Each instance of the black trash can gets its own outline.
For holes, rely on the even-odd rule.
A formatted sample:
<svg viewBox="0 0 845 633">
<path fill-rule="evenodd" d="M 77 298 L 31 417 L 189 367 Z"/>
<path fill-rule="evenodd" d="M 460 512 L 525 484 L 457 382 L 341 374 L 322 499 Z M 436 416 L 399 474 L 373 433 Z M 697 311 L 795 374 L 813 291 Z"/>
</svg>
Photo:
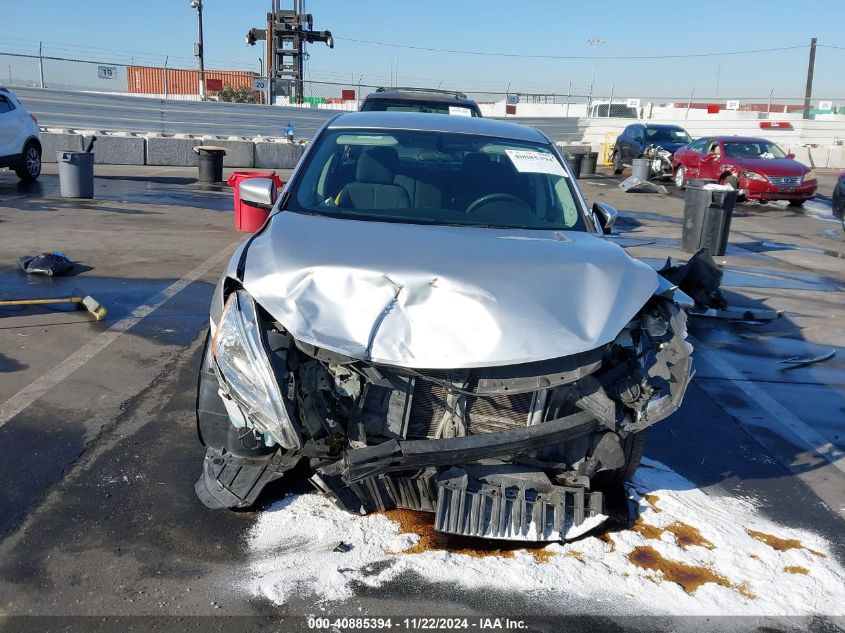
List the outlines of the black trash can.
<svg viewBox="0 0 845 633">
<path fill-rule="evenodd" d="M 584 155 L 582 163 L 581 170 L 581 175 L 595 175 L 597 166 L 598 154 L 597 152 L 589 152 Z"/>
<path fill-rule="evenodd" d="M 685 194 L 684 217 L 681 248 L 686 252 L 694 253 L 703 248 L 707 248 L 712 256 L 720 256 L 725 254 L 728 242 L 732 213 L 737 197 L 737 190 L 727 187 L 713 188 L 716 182 L 699 179 L 694 179 L 687 182 Z"/>
<path fill-rule="evenodd" d="M 213 146 L 199 146 L 194 148 L 198 155 L 198 180 L 201 182 L 212 183 L 223 181 L 223 161 L 226 154 L 225 148 Z"/>
<path fill-rule="evenodd" d="M 581 174 L 582 164 L 583 164 L 584 154 L 578 153 L 579 154 L 566 153 L 565 158 L 573 173 L 576 179 L 580 178 Z"/>
</svg>

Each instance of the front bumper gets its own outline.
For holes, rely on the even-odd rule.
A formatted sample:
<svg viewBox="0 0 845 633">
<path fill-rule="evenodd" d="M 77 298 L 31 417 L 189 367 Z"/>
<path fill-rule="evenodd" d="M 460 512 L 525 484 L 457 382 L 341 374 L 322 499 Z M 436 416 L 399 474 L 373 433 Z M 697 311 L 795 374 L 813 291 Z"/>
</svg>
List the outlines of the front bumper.
<svg viewBox="0 0 845 633">
<path fill-rule="evenodd" d="M 812 180 L 802 184 L 793 186 L 783 186 L 775 185 L 769 182 L 748 179 L 744 177 L 740 179 L 739 186 L 740 190 L 747 199 L 754 200 L 772 201 L 783 200 L 808 200 L 815 197 L 818 184 L 816 180 Z"/>
</svg>

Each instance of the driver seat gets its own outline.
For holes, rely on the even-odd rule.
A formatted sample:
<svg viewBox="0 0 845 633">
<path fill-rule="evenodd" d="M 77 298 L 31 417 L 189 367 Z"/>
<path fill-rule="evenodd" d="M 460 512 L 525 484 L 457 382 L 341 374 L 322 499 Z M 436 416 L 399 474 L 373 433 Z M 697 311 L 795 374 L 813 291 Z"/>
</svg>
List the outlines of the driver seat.
<svg viewBox="0 0 845 633">
<path fill-rule="evenodd" d="M 410 208 L 410 199 L 406 189 L 394 182 L 399 163 L 398 153 L 394 147 L 375 147 L 362 153 L 357 162 L 355 181 L 349 183 L 342 189 L 337 198 L 339 207 L 359 209 L 376 209 L 381 210 Z"/>
</svg>

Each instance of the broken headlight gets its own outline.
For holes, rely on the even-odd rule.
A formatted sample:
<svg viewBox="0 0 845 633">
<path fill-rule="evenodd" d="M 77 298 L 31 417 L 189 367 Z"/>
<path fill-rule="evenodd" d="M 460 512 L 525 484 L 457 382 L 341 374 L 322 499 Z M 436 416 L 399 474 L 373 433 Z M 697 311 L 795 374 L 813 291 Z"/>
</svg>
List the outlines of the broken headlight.
<svg viewBox="0 0 845 633">
<path fill-rule="evenodd" d="M 235 402 L 249 425 L 261 432 L 267 432 L 282 446 L 289 449 L 299 448 L 301 444 L 300 436 L 290 419 L 287 408 L 275 375 L 265 351 L 255 302 L 247 292 L 240 290 L 231 294 L 226 303 L 212 345 L 212 357 L 221 387 L 221 396 Z"/>
</svg>

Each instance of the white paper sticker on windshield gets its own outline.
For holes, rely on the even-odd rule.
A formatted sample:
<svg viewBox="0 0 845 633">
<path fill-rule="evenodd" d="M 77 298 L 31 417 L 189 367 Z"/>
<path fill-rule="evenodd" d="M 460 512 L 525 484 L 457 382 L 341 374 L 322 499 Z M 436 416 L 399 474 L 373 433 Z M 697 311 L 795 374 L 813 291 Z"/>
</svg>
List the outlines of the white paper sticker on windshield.
<svg viewBox="0 0 845 633">
<path fill-rule="evenodd" d="M 517 171 L 524 173 L 543 173 L 562 176 L 566 177 L 566 173 L 563 167 L 560 163 L 552 154 L 548 153 L 526 150 L 520 150 L 509 149 L 505 150 Z"/>
<path fill-rule="evenodd" d="M 473 116 L 469 108 L 458 106 L 453 106 L 449 105 L 448 110 L 450 115 L 463 116 Z"/>
</svg>

